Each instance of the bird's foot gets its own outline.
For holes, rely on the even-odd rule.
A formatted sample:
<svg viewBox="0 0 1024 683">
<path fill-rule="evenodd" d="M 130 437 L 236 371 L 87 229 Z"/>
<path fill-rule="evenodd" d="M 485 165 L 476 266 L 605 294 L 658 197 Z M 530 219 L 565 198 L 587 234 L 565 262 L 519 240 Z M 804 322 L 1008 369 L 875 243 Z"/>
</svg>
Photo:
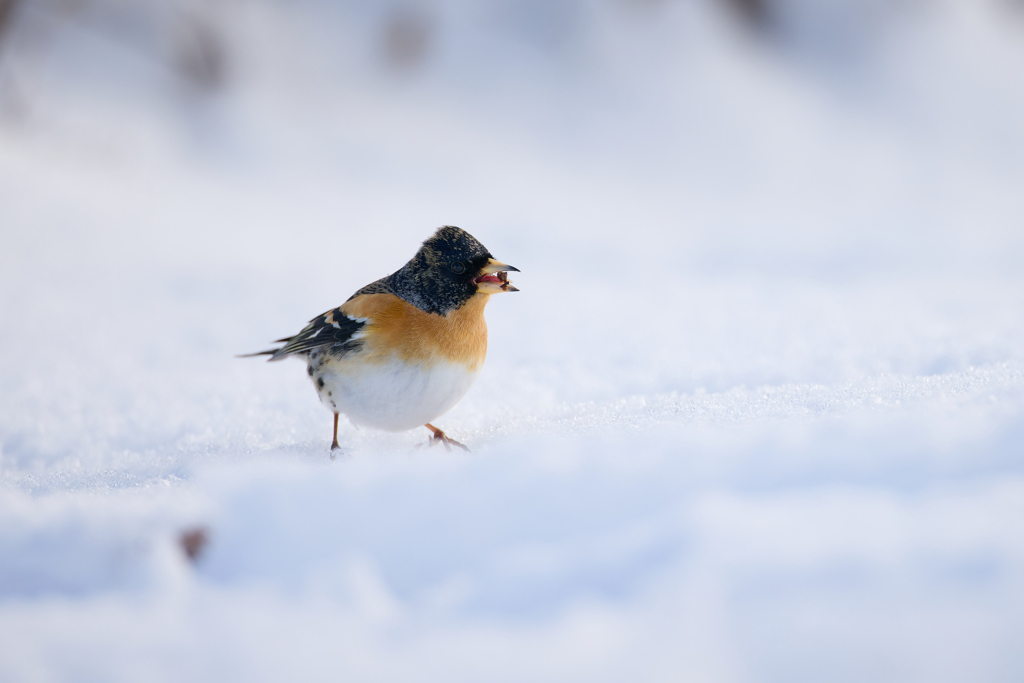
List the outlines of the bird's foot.
<svg viewBox="0 0 1024 683">
<path fill-rule="evenodd" d="M 469 452 L 470 450 L 467 446 L 449 437 L 441 430 L 428 423 L 425 425 L 432 433 L 428 445 L 433 447 L 440 443 L 444 445 L 446 451 L 450 451 L 452 444 L 465 451 Z"/>
</svg>

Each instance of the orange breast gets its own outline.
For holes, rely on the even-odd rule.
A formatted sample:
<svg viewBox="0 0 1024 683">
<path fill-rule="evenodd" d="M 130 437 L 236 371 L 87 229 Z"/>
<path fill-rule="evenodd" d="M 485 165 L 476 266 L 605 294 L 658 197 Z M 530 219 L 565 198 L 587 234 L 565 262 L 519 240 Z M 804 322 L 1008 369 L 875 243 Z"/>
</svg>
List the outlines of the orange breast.
<svg viewBox="0 0 1024 683">
<path fill-rule="evenodd" d="M 444 316 L 424 312 L 395 295 L 382 293 L 362 295 L 347 302 L 342 306 L 342 312 L 353 317 L 369 318 L 371 322 L 365 328 L 364 351 L 359 358 L 364 362 L 385 362 L 396 356 L 404 361 L 425 364 L 440 361 L 462 364 L 475 373 L 479 370 L 486 356 L 487 342 L 487 329 L 483 313 L 490 294 L 476 294 L 462 307 Z"/>
</svg>

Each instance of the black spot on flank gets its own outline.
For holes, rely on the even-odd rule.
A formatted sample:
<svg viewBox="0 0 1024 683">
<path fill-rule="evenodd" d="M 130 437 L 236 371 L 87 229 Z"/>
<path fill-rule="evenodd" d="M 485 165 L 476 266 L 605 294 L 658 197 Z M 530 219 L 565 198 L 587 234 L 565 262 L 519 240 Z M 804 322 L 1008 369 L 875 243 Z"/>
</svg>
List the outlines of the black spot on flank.
<svg viewBox="0 0 1024 683">
<path fill-rule="evenodd" d="M 332 396 L 332 392 L 330 391 L 328 391 L 328 396 L 330 397 Z"/>
<path fill-rule="evenodd" d="M 311 365 L 307 368 L 309 376 L 312 376 L 314 372 L 312 365 Z"/>
<path fill-rule="evenodd" d="M 321 378 L 317 378 L 317 383 L 319 387 L 323 388 L 325 385 L 324 380 Z"/>
</svg>

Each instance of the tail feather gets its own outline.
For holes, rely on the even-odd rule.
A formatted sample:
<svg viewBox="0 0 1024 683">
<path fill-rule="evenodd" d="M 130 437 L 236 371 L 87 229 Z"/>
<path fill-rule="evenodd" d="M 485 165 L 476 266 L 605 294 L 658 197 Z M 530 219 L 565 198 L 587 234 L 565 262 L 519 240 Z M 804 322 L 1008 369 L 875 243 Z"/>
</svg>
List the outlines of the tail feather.
<svg viewBox="0 0 1024 683">
<path fill-rule="evenodd" d="M 281 348 L 271 349 L 249 354 L 241 354 L 234 356 L 237 358 L 242 358 L 255 357 L 265 355 L 273 356 L 283 349 Z M 284 343 L 286 344 L 291 341 L 294 337 L 286 337 L 275 341 L 274 343 Z M 271 358 L 270 360 L 278 360 L 280 359 Z"/>
<path fill-rule="evenodd" d="M 271 349 L 262 351 L 249 354 L 241 354 L 234 356 L 237 358 L 244 358 L 255 357 L 259 356 L 266 355 L 272 356 L 277 353 L 281 349 Z"/>
</svg>

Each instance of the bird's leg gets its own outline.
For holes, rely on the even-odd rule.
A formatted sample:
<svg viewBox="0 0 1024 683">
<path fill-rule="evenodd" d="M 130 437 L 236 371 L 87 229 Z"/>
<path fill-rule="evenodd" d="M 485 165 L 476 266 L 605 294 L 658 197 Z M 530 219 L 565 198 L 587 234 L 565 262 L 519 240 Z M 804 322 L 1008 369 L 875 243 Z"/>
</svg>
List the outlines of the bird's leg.
<svg viewBox="0 0 1024 683">
<path fill-rule="evenodd" d="M 333 440 L 331 447 L 331 454 L 332 460 L 335 456 L 334 452 L 340 448 L 337 438 L 337 434 L 339 417 L 339 413 L 334 413 Z"/>
<path fill-rule="evenodd" d="M 450 451 L 452 444 L 468 452 L 470 451 L 465 445 L 448 437 L 443 431 L 428 423 L 424 426 L 431 430 L 432 434 L 429 444 L 431 447 L 439 443 L 443 444 L 446 450 Z"/>
</svg>

